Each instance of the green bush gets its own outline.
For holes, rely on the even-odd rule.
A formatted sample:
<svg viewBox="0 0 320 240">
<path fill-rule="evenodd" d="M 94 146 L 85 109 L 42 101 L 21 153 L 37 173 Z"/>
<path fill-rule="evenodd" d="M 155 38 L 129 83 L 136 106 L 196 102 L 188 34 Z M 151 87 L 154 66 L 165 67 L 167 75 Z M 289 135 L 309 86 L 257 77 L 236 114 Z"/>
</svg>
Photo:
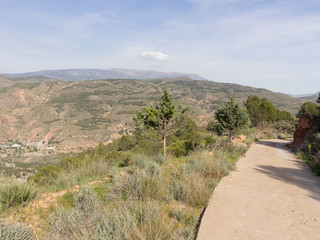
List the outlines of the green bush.
<svg viewBox="0 0 320 240">
<path fill-rule="evenodd" d="M 35 238 L 33 231 L 28 227 L 18 223 L 8 223 L 0 222 L 0 239 L 3 240 L 34 240 Z"/>
<path fill-rule="evenodd" d="M 60 159 L 60 160 L 57 165 L 57 167 L 65 170 L 66 171 L 70 171 L 76 168 L 79 168 L 81 165 L 82 160 L 80 158 L 74 157 L 67 157 Z"/>
<path fill-rule="evenodd" d="M 24 183 L 12 182 L 14 183 L 9 183 L 1 186 L 0 189 L 0 199 L 1 207 L 3 211 L 8 208 L 17 206 L 21 205 L 23 206 L 25 205 L 36 196 L 36 189 L 32 184 L 28 183 Z"/>
<path fill-rule="evenodd" d="M 124 135 L 126 136 L 123 136 L 117 141 L 116 142 L 119 151 L 125 151 L 130 150 L 137 144 L 137 140 L 136 137 L 128 135 Z"/>
<path fill-rule="evenodd" d="M 173 143 L 167 148 L 167 153 L 170 154 L 174 155 L 176 157 L 186 156 L 188 152 L 186 141 L 177 141 Z"/>
<path fill-rule="evenodd" d="M 217 141 L 217 139 L 211 136 L 207 136 L 206 138 L 205 136 L 205 147 L 209 149 L 212 149 L 215 145 Z"/>
<path fill-rule="evenodd" d="M 69 209 L 73 207 L 74 205 L 74 197 L 75 193 L 71 192 L 68 192 L 62 196 L 58 197 L 57 200 L 58 205 L 63 207 L 64 208 Z"/>
<path fill-rule="evenodd" d="M 40 185 L 52 185 L 56 183 L 58 176 L 63 170 L 55 165 L 46 165 L 48 166 L 41 167 L 38 171 L 33 177 L 29 177 L 28 180 L 28 181 L 32 181 Z"/>
<path fill-rule="evenodd" d="M 111 164 L 112 165 L 117 164 L 118 166 L 125 167 L 133 164 L 132 156 L 131 155 L 125 152 L 119 151 L 113 151 L 108 153 L 107 153 L 105 157 L 105 161 Z"/>
</svg>

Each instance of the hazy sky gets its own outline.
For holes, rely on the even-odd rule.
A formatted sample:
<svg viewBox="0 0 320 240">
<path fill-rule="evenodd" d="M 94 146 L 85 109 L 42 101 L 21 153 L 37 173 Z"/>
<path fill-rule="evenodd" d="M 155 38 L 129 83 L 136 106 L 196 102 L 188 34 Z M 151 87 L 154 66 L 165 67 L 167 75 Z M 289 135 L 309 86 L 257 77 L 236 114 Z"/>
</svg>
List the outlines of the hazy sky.
<svg viewBox="0 0 320 240">
<path fill-rule="evenodd" d="M 236 83 L 288 93 L 312 93 L 320 90 L 320 0 L 139 0 L 0 0 L 0 72 L 5 73 L 27 72 L 48 69 L 79 68 L 126 68 L 163 71 L 172 71 L 196 73 L 212 81 Z"/>
</svg>

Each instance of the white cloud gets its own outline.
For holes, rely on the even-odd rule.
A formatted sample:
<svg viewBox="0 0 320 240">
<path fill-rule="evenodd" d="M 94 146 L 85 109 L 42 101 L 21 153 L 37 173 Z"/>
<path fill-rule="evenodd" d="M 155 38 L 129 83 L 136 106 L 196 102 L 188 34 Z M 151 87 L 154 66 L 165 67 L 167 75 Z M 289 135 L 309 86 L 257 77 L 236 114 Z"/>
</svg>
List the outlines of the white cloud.
<svg viewBox="0 0 320 240">
<path fill-rule="evenodd" d="M 171 57 L 170 56 L 164 53 L 155 51 L 145 51 L 140 54 L 140 57 L 148 60 L 152 60 L 163 61 L 167 60 Z"/>
</svg>

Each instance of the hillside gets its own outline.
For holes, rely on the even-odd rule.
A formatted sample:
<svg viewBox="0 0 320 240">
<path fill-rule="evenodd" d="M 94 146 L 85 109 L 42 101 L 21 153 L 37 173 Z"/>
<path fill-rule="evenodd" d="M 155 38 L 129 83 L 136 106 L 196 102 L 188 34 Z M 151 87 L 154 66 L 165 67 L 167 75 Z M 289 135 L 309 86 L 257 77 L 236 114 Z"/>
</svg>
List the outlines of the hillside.
<svg viewBox="0 0 320 240">
<path fill-rule="evenodd" d="M 17 85 L 17 87 L 26 88 L 30 88 L 31 85 L 28 84 L 33 84 L 45 82 L 52 82 L 65 81 L 63 80 L 62 80 L 50 77 L 38 76 L 22 77 L 24 76 L 10 76 L 12 77 L 4 76 L 5 75 L 1 76 L 0 74 L 0 91 L 2 91 L 1 88 L 5 88 L 9 87 L 13 85 Z"/>
<path fill-rule="evenodd" d="M 140 79 L 163 78 L 188 77 L 195 80 L 205 80 L 205 79 L 196 74 L 173 72 L 163 72 L 143 70 L 137 70 L 117 68 L 113 68 L 111 69 L 72 69 L 50 70 L 45 70 L 36 72 L 32 72 L 15 74 L 3 74 L 9 77 L 27 77 L 42 76 L 50 78 L 54 78 L 62 80 L 77 81 L 82 81 L 102 79 Z"/>
<path fill-rule="evenodd" d="M 314 102 L 318 99 L 319 95 L 317 92 L 316 94 L 314 94 L 304 97 L 303 98 L 308 100 Z"/>
<path fill-rule="evenodd" d="M 178 103 L 191 106 L 193 110 L 193 118 L 198 124 L 203 125 L 207 123 L 214 110 L 223 104 L 234 94 L 237 101 L 242 104 L 250 94 L 268 98 L 278 109 L 290 111 L 294 115 L 305 100 L 292 98 L 287 95 L 272 92 L 264 89 L 260 89 L 233 84 L 227 84 L 208 81 L 201 81 L 184 78 L 139 80 L 103 80 L 72 82 L 46 82 L 45 79 L 38 78 L 36 83 L 20 83 L 0 89 L 0 138 L 3 143 L 9 140 L 25 143 L 43 142 L 47 145 L 53 145 L 64 151 L 77 150 L 95 146 L 100 142 L 107 142 L 133 130 L 132 117 L 136 110 L 148 105 L 158 100 L 165 85 Z M 25 78 L 25 82 L 31 81 L 35 78 Z"/>
</svg>

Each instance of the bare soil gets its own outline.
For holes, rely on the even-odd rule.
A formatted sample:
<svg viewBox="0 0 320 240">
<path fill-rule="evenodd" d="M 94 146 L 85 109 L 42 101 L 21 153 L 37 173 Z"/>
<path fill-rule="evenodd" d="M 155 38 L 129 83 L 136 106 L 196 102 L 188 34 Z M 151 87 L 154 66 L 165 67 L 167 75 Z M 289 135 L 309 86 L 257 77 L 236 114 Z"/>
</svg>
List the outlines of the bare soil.
<svg viewBox="0 0 320 240">
<path fill-rule="evenodd" d="M 213 195 L 202 219 L 197 239 L 200 240 L 210 240 L 257 239 L 261 240 L 270 239 L 282 239 L 299 240 L 306 239 L 311 240 L 316 239 L 320 240 L 320 177 L 313 176 L 311 171 L 305 163 L 297 159 L 295 156 L 285 145 L 289 141 L 283 140 L 264 140 L 253 144 L 245 156 L 238 161 L 237 166 L 237 170 L 232 172 L 229 176 L 223 178 L 215 190 Z"/>
</svg>

